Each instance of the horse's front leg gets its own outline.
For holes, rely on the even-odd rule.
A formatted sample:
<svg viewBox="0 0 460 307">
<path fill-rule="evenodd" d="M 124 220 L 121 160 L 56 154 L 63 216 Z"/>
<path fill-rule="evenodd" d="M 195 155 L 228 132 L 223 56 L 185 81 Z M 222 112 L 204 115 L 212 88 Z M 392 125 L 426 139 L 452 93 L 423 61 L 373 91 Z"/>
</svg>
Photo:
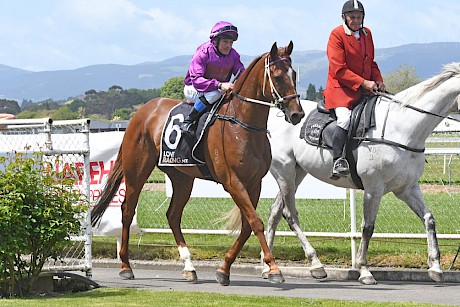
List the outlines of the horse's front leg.
<svg viewBox="0 0 460 307">
<path fill-rule="evenodd" d="M 246 219 L 243 216 L 242 220 L 242 224 L 240 233 L 237 239 L 229 250 L 225 256 L 223 265 L 217 270 L 216 275 L 216 279 L 219 284 L 226 286 L 230 284 L 230 272 L 231 266 L 234 262 L 237 256 L 248 239 L 251 233 L 251 228 Z"/>
<path fill-rule="evenodd" d="M 191 259 L 191 254 L 188 248 L 180 226 L 184 208 L 190 198 L 194 179 L 182 173 L 178 174 L 175 170 L 172 172 L 168 172 L 168 176 L 170 177 L 173 189 L 170 205 L 166 214 L 169 225 L 177 244 L 180 258 L 184 264 L 184 268 L 181 275 L 188 281 L 197 281 L 197 275 Z"/>
<path fill-rule="evenodd" d="M 367 260 L 367 253 L 370 241 L 374 231 L 375 222 L 378 211 L 380 204 L 381 199 L 381 194 L 377 194 L 380 196 L 372 196 L 371 193 L 365 191 L 364 194 L 363 215 L 362 228 L 362 237 L 359 248 L 357 254 L 357 268 L 360 274 L 358 281 L 363 284 L 368 285 L 377 284 L 377 282 L 374 278 L 368 267 Z"/>
<path fill-rule="evenodd" d="M 420 188 L 417 184 L 411 188 L 395 195 L 406 203 L 411 209 L 421 220 L 424 224 L 427 236 L 428 248 L 428 264 L 429 268 L 428 273 L 431 279 L 437 282 L 442 282 L 443 274 L 440 263 L 440 253 L 437 239 L 434 216 L 433 215 L 428 208 L 423 198 Z"/>
<path fill-rule="evenodd" d="M 251 229 L 259 240 L 263 254 L 263 260 L 270 268 L 268 275 L 269 282 L 278 283 L 284 282 L 284 279 L 279 268 L 275 262 L 273 255 L 268 246 L 264 232 L 264 225 L 260 217 L 256 212 L 256 208 L 260 193 L 261 181 L 257 184 L 252 186 L 250 190 L 244 189 L 242 185 L 228 186 L 225 188 L 231 195 L 233 199 L 239 208 L 243 217 L 242 231 L 238 239 L 227 254 L 223 265 L 218 272 L 217 280 L 222 284 L 225 284 L 220 281 L 219 275 L 225 275 L 229 276 L 230 272 L 230 267 L 234 260 L 249 237 Z M 250 229 L 246 226 L 246 222 L 250 224 Z"/>
<path fill-rule="evenodd" d="M 281 194 L 284 195 L 283 200 L 283 216 L 291 229 L 296 235 L 303 248 L 306 257 L 310 263 L 310 273 L 313 278 L 320 279 L 327 277 L 327 274 L 322 263 L 317 256 L 316 251 L 309 242 L 300 225 L 300 221 L 298 216 L 298 212 L 296 208 L 296 203 L 295 194 L 299 186 L 307 174 L 299 165 L 295 165 L 294 180 L 291 176 L 285 175 L 283 180 L 277 179 Z"/>
<path fill-rule="evenodd" d="M 278 225 L 281 220 L 282 216 L 283 208 L 283 201 L 281 196 L 281 192 L 279 192 L 276 197 L 274 202 L 271 207 L 270 212 L 268 219 L 266 234 L 266 238 L 269 248 L 273 253 L 275 233 Z M 261 264 L 263 265 L 262 276 L 266 280 L 268 277 L 268 272 L 270 271 L 270 267 L 264 261 L 264 254 L 265 253 L 261 252 Z"/>
<path fill-rule="evenodd" d="M 305 235 L 300 226 L 300 222 L 298 216 L 298 212 L 295 207 L 295 202 L 288 204 L 286 204 L 283 210 L 283 214 L 292 231 L 296 234 L 301 244 L 304 251 L 306 257 L 310 263 L 310 272 L 312 277 L 318 279 L 326 278 L 327 274 L 325 270 L 323 265 L 317 256 L 316 251 L 311 245 Z"/>
</svg>

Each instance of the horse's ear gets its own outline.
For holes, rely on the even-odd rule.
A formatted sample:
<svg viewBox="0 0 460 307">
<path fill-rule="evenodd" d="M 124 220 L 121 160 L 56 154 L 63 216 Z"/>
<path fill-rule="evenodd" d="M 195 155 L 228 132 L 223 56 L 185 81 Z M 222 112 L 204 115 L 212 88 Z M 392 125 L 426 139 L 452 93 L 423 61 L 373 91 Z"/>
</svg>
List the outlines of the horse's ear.
<svg viewBox="0 0 460 307">
<path fill-rule="evenodd" d="M 293 48 L 293 44 L 292 39 L 289 44 L 286 48 L 286 53 L 287 55 L 291 55 Z"/>
<path fill-rule="evenodd" d="M 277 55 L 278 51 L 277 43 L 275 42 L 272 46 L 270 53 L 271 56 L 274 57 Z"/>
</svg>

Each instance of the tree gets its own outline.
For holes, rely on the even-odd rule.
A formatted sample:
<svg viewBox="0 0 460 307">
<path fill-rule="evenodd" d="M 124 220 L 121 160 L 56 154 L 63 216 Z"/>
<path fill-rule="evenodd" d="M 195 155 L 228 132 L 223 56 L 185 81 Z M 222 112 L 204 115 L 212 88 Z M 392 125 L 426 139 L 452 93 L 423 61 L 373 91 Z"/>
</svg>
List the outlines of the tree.
<svg viewBox="0 0 460 307">
<path fill-rule="evenodd" d="M 316 88 L 314 84 L 309 83 L 306 93 L 306 99 L 309 100 L 315 101 L 317 96 Z"/>
<path fill-rule="evenodd" d="M 25 119 L 38 118 L 37 113 L 37 111 L 28 110 L 28 109 L 19 113 L 16 117 L 18 119 Z"/>
<path fill-rule="evenodd" d="M 77 112 L 73 112 L 69 107 L 70 106 L 65 105 L 54 111 L 51 116 L 54 120 L 70 120 L 75 119 L 78 117 L 78 113 Z"/>
<path fill-rule="evenodd" d="M 393 93 L 397 93 L 406 89 L 412 86 L 421 82 L 421 79 L 416 75 L 416 71 L 415 67 L 408 65 L 400 65 L 399 68 L 392 72 L 388 72 L 384 77 L 384 81 L 388 92 Z"/>
<path fill-rule="evenodd" d="M 93 89 L 91 89 L 87 91 L 84 93 L 86 96 L 91 96 L 97 94 L 97 92 Z"/>
<path fill-rule="evenodd" d="M 110 87 L 109 90 L 110 91 L 122 91 L 123 89 L 122 87 L 117 85 L 114 85 Z"/>
<path fill-rule="evenodd" d="M 0 99 L 0 113 L 7 113 L 16 115 L 17 114 L 21 111 L 21 109 L 18 104 L 18 102 L 14 100 Z"/>
<path fill-rule="evenodd" d="M 183 77 L 173 77 L 165 82 L 165 83 L 162 88 L 161 86 L 160 92 L 161 90 L 161 96 L 164 97 L 175 99 L 180 99 L 184 100 L 185 98 L 183 91 L 184 85 L 183 81 Z"/>
<path fill-rule="evenodd" d="M 318 101 L 318 102 L 323 100 L 324 98 L 323 93 L 324 89 L 321 85 L 318 90 L 317 95 L 315 100 Z"/>
<path fill-rule="evenodd" d="M 116 109 L 112 114 L 112 118 L 118 118 L 122 120 L 129 120 L 133 112 L 133 109 L 129 108 L 118 108 L 120 109 Z"/>
</svg>

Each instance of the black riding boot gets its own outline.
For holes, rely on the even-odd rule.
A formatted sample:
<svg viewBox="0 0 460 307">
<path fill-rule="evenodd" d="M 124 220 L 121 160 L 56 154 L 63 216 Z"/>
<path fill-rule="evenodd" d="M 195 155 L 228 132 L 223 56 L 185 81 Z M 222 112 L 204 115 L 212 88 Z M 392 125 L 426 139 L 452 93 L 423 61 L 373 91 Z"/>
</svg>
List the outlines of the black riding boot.
<svg viewBox="0 0 460 307">
<path fill-rule="evenodd" d="M 197 110 L 193 107 L 192 109 L 186 118 L 183 122 L 180 127 L 181 131 L 186 134 L 192 136 L 195 134 L 195 127 L 194 127 L 197 121 L 206 110 L 204 110 L 201 112 Z"/>
<path fill-rule="evenodd" d="M 347 139 L 348 131 L 338 126 L 337 125 L 334 132 L 332 144 L 333 150 L 333 162 L 332 177 L 343 177 L 349 175 L 349 168 L 348 161 L 344 158 L 343 153 L 344 146 Z"/>
</svg>

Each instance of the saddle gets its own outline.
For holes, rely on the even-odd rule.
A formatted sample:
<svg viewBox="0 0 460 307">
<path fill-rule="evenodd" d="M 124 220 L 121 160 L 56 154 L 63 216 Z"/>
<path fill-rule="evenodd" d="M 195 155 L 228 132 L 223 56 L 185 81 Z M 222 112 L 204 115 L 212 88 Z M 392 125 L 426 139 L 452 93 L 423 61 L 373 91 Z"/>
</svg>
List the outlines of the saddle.
<svg viewBox="0 0 460 307">
<path fill-rule="evenodd" d="M 357 148 L 362 141 L 362 138 L 368 130 L 375 126 L 375 115 L 374 117 L 375 106 L 379 96 L 371 96 L 363 95 L 362 99 L 352 111 L 350 126 L 347 139 L 345 146 L 346 158 L 349 163 L 351 178 L 356 186 L 363 189 L 362 183 L 360 178 L 357 174 L 356 167 L 356 161 L 353 155 L 353 150 Z M 336 125 L 337 125 L 335 115 L 325 108 L 324 100 L 318 103 L 316 110 L 310 113 L 303 125 L 300 134 L 300 138 L 305 140 L 308 144 L 330 150 L 332 150 L 332 140 Z"/>
</svg>

